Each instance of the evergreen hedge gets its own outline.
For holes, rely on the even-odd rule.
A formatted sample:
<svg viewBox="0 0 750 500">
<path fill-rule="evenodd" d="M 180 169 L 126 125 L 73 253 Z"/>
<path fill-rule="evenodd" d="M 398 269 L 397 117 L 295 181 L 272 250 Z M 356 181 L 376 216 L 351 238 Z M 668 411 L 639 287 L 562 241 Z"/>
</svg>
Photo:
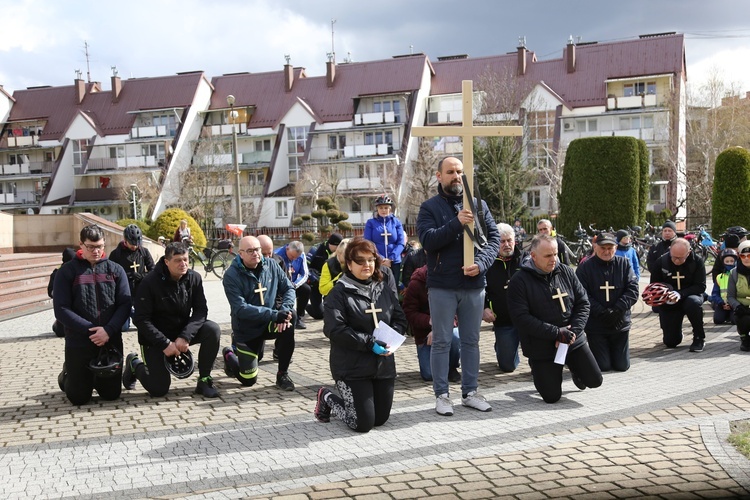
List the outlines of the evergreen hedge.
<svg viewBox="0 0 750 500">
<path fill-rule="evenodd" d="M 182 209 L 174 208 L 163 211 L 153 222 L 149 228 L 147 236 L 155 241 L 157 240 L 159 236 L 163 236 L 169 241 L 171 241 L 177 228 L 178 228 L 182 219 L 187 220 L 190 229 L 194 244 L 201 247 L 206 246 L 207 241 L 204 233 L 194 218 Z"/>
<path fill-rule="evenodd" d="M 750 205 L 750 152 L 740 147 L 734 147 L 725 150 L 719 154 L 716 160 L 713 190 L 712 209 L 712 233 L 717 236 L 723 232 L 726 228 L 739 225 L 746 228 L 750 226 L 750 214 L 747 209 Z"/>
<path fill-rule="evenodd" d="M 606 229 L 611 226 L 616 230 L 634 225 L 645 216 L 645 201 L 648 197 L 648 158 L 643 141 L 630 137 L 592 137 L 573 140 L 567 149 L 561 192 L 559 197 L 560 213 L 557 231 L 567 237 L 572 238 L 579 221 L 585 229 L 588 224 L 594 223 L 597 229 Z"/>
</svg>

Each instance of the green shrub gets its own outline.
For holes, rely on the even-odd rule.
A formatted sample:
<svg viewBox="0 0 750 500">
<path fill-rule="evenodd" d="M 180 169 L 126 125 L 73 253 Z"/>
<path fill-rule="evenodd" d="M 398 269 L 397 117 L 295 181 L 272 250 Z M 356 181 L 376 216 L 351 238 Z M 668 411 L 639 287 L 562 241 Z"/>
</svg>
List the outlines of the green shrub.
<svg viewBox="0 0 750 500">
<path fill-rule="evenodd" d="M 148 234 L 149 226 L 146 222 L 129 218 L 124 218 L 126 219 L 121 219 L 116 221 L 116 223 L 124 228 L 129 225 L 134 224 L 138 226 L 144 234 Z"/>
<path fill-rule="evenodd" d="M 641 140 L 638 140 L 639 148 L 640 171 L 639 194 L 638 216 L 637 221 L 638 224 L 642 224 L 646 219 L 646 213 L 650 195 L 649 153 L 645 141 Z"/>
<path fill-rule="evenodd" d="M 152 224 L 148 230 L 147 236 L 153 240 L 157 240 L 159 236 L 164 236 L 167 240 L 171 240 L 182 219 L 187 220 L 190 229 L 194 244 L 198 246 L 206 246 L 206 238 L 204 233 L 195 220 L 188 213 L 181 209 L 174 208 L 163 211 Z"/>
<path fill-rule="evenodd" d="M 346 221 L 342 221 L 337 223 L 338 229 L 345 233 L 353 230 L 353 225 L 350 223 Z"/>
<path fill-rule="evenodd" d="M 725 150 L 719 154 L 716 160 L 713 190 L 712 209 L 712 228 L 715 235 L 721 234 L 726 228 L 737 225 L 745 227 L 750 226 L 750 215 L 746 209 L 750 204 L 750 152 L 740 147 L 734 147 Z"/>
<path fill-rule="evenodd" d="M 298 226 L 302 225 L 304 221 L 302 217 L 297 217 L 292 220 L 292 225 L 294 226 Z"/>
<path fill-rule="evenodd" d="M 559 223 L 557 231 L 567 237 L 572 237 L 579 221 L 584 227 L 593 222 L 600 229 L 611 227 L 617 229 L 636 224 L 640 215 L 642 180 L 641 147 L 637 139 L 629 137 L 591 137 L 573 140 L 567 150 L 561 190 L 559 199 L 560 209 Z"/>
<path fill-rule="evenodd" d="M 307 244 L 311 244 L 315 239 L 316 238 L 315 233 L 310 232 L 306 232 L 301 235 L 301 240 Z"/>
</svg>

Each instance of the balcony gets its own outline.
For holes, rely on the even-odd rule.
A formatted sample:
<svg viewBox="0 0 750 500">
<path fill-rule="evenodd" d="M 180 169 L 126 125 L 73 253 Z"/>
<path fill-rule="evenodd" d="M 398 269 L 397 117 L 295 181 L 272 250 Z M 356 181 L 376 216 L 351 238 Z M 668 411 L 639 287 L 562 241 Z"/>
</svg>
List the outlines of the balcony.
<svg viewBox="0 0 750 500">
<path fill-rule="evenodd" d="M 361 145 L 344 146 L 344 158 L 354 158 L 374 156 L 382 156 L 393 153 L 393 148 L 389 144 L 385 143 L 381 144 Z"/>
<path fill-rule="evenodd" d="M 462 121 L 462 110 L 456 110 L 454 111 L 445 111 L 429 112 L 427 118 L 427 124 L 430 125 L 444 124 L 461 123 Z"/>
<path fill-rule="evenodd" d="M 380 178 L 372 178 L 366 177 L 364 178 L 344 178 L 339 180 L 338 189 L 340 192 L 353 191 L 383 191 L 383 185 Z"/>
<path fill-rule="evenodd" d="M 232 136 L 232 124 L 222 124 L 220 125 L 208 125 L 204 127 L 204 132 L 208 132 L 212 137 L 221 136 Z M 247 123 L 238 123 L 236 128 L 238 134 L 247 134 Z"/>
<path fill-rule="evenodd" d="M 38 191 L 20 191 L 20 190 L 13 193 L 6 193 L 4 194 L 0 193 L 0 204 L 38 204 L 42 193 Z"/>
<path fill-rule="evenodd" d="M 656 94 L 647 94 L 643 96 L 611 97 L 607 98 L 607 110 L 622 109 L 630 109 L 644 107 L 655 107 L 657 104 Z"/>
<path fill-rule="evenodd" d="M 110 201 L 121 199 L 118 195 L 118 189 L 114 188 L 83 188 L 74 190 L 74 198 L 76 203 L 82 202 L 83 203 L 87 202 Z"/>
<path fill-rule="evenodd" d="M 637 129 L 615 130 L 611 132 L 601 132 L 602 136 L 612 135 L 612 133 L 616 136 L 621 136 L 632 137 L 638 139 L 642 139 L 645 141 L 654 141 L 654 128 L 643 128 L 641 129 Z"/>
<path fill-rule="evenodd" d="M 54 167 L 54 161 L 41 161 L 39 162 L 29 162 L 29 169 L 31 173 L 51 174 Z"/>
<path fill-rule="evenodd" d="M 396 114 L 392 111 L 388 111 L 384 112 L 379 112 L 359 113 L 354 115 L 354 125 L 362 125 L 383 124 L 398 123 Z"/>
<path fill-rule="evenodd" d="M 255 151 L 257 152 L 240 153 L 238 157 L 238 165 L 245 166 L 269 164 L 272 157 L 272 151 Z M 233 166 L 232 153 L 222 154 L 196 155 L 197 165 L 204 167 L 215 166 Z"/>
<path fill-rule="evenodd" d="M 167 127 L 162 125 L 163 126 L 153 126 L 133 127 L 131 130 L 131 139 L 157 138 L 160 137 L 168 137 L 174 135 L 169 133 Z"/>
<path fill-rule="evenodd" d="M 15 136 L 3 137 L 0 141 L 0 148 L 11 148 L 30 147 L 39 145 L 39 137 L 35 135 L 31 135 L 27 136 Z"/>
<path fill-rule="evenodd" d="M 158 159 L 154 156 L 129 156 L 131 157 L 113 158 L 88 158 L 85 172 L 96 171 L 113 170 L 135 168 L 155 168 L 160 166 L 158 161 L 164 161 Z"/>
<path fill-rule="evenodd" d="M 30 174 L 30 164 L 13 164 L 11 165 L 0 165 L 0 171 L 3 175 L 26 174 Z"/>
<path fill-rule="evenodd" d="M 242 197 L 254 197 L 261 196 L 263 191 L 263 185 L 244 185 L 244 184 L 240 186 L 241 188 L 240 192 Z"/>
</svg>

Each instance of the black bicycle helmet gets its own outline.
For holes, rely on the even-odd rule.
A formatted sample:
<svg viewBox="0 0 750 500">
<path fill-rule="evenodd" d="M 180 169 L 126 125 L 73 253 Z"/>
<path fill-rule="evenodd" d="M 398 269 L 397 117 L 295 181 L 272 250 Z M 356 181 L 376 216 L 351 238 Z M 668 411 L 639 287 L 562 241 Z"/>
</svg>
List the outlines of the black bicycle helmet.
<svg viewBox="0 0 750 500">
<path fill-rule="evenodd" d="M 393 206 L 394 204 L 391 198 L 387 194 L 383 194 L 376 198 L 375 202 L 374 203 L 375 206 L 382 205 L 388 205 Z"/>
<path fill-rule="evenodd" d="M 123 359 L 122 353 L 119 352 L 116 348 L 103 346 L 100 350 L 98 355 L 90 361 L 88 367 L 97 377 L 106 378 L 116 377 L 121 375 Z"/>
<path fill-rule="evenodd" d="M 124 238 L 126 242 L 132 245 L 140 245 L 142 240 L 142 231 L 138 226 L 134 224 L 130 224 L 124 229 L 123 234 Z"/>
<path fill-rule="evenodd" d="M 740 226 L 734 226 L 727 228 L 726 233 L 729 234 L 735 234 L 741 237 L 748 235 L 748 232 L 744 227 Z"/>
<path fill-rule="evenodd" d="M 194 371 L 194 361 L 191 353 L 188 349 L 186 352 L 173 356 L 165 356 L 164 359 L 165 365 L 168 371 L 178 379 L 183 379 L 191 376 Z"/>
</svg>

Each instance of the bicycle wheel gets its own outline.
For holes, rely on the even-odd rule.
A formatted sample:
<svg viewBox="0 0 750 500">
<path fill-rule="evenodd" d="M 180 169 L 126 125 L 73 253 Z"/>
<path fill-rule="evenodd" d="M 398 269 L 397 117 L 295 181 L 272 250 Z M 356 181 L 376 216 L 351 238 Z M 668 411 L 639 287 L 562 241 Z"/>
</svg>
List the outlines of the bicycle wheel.
<svg viewBox="0 0 750 500">
<path fill-rule="evenodd" d="M 195 259 L 191 252 L 189 255 L 189 266 L 191 270 L 194 270 L 195 264 Z"/>
<path fill-rule="evenodd" d="M 213 272 L 219 279 L 223 279 L 224 272 L 228 268 L 231 263 L 231 259 L 227 250 L 221 250 L 216 252 L 215 252 L 211 259 L 210 264 L 211 268 Z"/>
</svg>

